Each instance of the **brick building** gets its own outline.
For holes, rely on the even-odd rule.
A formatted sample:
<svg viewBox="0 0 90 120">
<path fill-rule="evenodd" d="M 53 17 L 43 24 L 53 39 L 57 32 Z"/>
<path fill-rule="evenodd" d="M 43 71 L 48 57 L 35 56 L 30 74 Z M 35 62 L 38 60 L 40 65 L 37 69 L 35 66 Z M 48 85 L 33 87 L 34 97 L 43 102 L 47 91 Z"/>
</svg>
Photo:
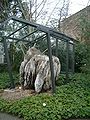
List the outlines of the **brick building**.
<svg viewBox="0 0 90 120">
<path fill-rule="evenodd" d="M 67 18 L 63 20 L 60 27 L 61 27 L 61 32 L 62 32 L 69 36 L 75 38 L 73 39 L 82 40 L 82 36 L 81 33 L 82 35 L 81 30 L 81 26 L 80 28 L 81 23 L 81 19 L 83 18 L 90 21 L 90 5 L 85 8 L 74 14 Z"/>
</svg>

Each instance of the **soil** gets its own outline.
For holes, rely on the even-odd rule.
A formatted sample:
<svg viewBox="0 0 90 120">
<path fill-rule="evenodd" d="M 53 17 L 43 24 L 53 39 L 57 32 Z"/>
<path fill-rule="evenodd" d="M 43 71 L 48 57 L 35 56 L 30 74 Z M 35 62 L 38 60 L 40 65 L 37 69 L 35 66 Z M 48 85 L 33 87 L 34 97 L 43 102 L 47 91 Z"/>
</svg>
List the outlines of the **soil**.
<svg viewBox="0 0 90 120">
<path fill-rule="evenodd" d="M 36 94 L 34 90 L 24 90 L 19 87 L 14 88 L 16 89 L 10 89 L 0 90 L 0 97 L 6 100 L 16 100 L 21 99 L 27 97 L 36 95 L 37 93 Z M 47 92 L 50 96 L 51 95 L 51 91 L 48 90 Z M 43 92 L 45 92 L 44 90 Z"/>
<path fill-rule="evenodd" d="M 16 89 L 10 89 L 0 90 L 0 97 L 6 100 L 16 100 L 30 96 L 35 95 L 37 94 L 33 91 L 35 90 L 25 90 L 19 89 L 19 87 L 14 88 Z"/>
</svg>

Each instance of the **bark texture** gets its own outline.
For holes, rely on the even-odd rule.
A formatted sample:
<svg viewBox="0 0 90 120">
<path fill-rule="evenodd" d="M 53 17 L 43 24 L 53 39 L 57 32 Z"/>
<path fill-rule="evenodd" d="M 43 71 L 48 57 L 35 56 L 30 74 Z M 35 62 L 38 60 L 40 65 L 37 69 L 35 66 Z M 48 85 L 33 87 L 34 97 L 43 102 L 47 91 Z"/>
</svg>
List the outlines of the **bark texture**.
<svg viewBox="0 0 90 120">
<path fill-rule="evenodd" d="M 37 93 L 41 92 L 42 88 L 43 90 L 47 90 L 51 88 L 51 75 L 50 66 L 49 57 L 47 55 L 43 55 L 40 51 L 41 50 L 39 50 L 34 47 L 30 48 L 29 49 L 26 53 L 24 57 L 24 61 L 21 63 L 20 70 L 20 79 L 21 85 L 23 89 L 29 88 L 29 89 L 33 88 Z M 54 56 L 52 56 L 54 69 L 54 76 L 57 81 L 58 75 L 59 77 L 61 67 L 60 62 L 58 58 Z"/>
</svg>

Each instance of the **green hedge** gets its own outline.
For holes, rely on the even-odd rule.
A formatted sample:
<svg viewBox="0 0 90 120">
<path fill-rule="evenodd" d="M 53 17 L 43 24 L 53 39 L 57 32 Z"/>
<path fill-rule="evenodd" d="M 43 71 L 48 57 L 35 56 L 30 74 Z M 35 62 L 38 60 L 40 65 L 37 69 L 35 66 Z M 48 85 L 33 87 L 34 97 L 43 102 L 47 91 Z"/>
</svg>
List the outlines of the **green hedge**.
<svg viewBox="0 0 90 120">
<path fill-rule="evenodd" d="M 52 95 L 50 95 L 47 93 L 42 93 L 38 95 L 32 96 L 20 100 L 9 102 L 8 100 L 8 102 L 1 99 L 0 100 L 0 109 L 1 111 L 5 111 L 9 113 L 17 115 L 24 118 L 26 120 L 57 120 L 73 118 L 90 118 L 90 75 L 87 75 L 77 74 L 75 75 L 70 77 L 70 82 L 64 85 L 58 86 L 56 88 L 56 94 Z M 43 106 L 43 103 L 46 103 L 46 106 Z"/>
</svg>

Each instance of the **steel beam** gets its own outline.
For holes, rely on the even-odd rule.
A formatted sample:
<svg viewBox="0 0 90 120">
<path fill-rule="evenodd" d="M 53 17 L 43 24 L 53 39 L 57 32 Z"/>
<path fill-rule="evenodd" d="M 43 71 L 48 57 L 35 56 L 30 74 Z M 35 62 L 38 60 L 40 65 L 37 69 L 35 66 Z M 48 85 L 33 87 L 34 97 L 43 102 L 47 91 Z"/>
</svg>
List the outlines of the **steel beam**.
<svg viewBox="0 0 90 120">
<path fill-rule="evenodd" d="M 18 22 L 23 23 L 27 25 L 29 25 L 36 28 L 40 31 L 47 33 L 49 30 L 49 32 L 51 36 L 59 37 L 63 38 L 62 37 L 67 40 L 71 40 L 76 41 L 76 40 L 64 34 L 57 31 L 55 31 L 55 30 L 45 26 L 34 23 L 29 22 L 31 21 L 24 20 L 20 18 L 18 18 L 14 16 L 11 17 L 4 22 L 4 24 L 9 20 L 11 19 Z"/>
<path fill-rule="evenodd" d="M 51 34 L 47 33 L 47 40 L 48 52 L 50 64 L 51 76 L 52 89 L 52 93 L 55 93 L 55 82 L 54 69 L 52 57 L 52 51 L 51 46 L 50 35 Z"/>
<path fill-rule="evenodd" d="M 13 32 L 6 37 L 9 37 L 18 31 L 26 26 L 26 25 L 23 26 Z"/>
<path fill-rule="evenodd" d="M 35 41 L 44 37 L 45 36 L 47 35 L 45 34 L 43 34 L 43 35 L 34 39 L 33 41 Z"/>
<path fill-rule="evenodd" d="M 3 28 L 4 25 L 7 24 L 8 21 L 12 20 L 12 17 L 9 17 L 8 19 L 2 22 L 0 26 Z"/>
<path fill-rule="evenodd" d="M 37 29 L 46 33 L 49 31 L 50 35 L 59 36 L 60 37 L 61 36 L 65 38 L 65 39 L 69 38 L 68 39 L 76 41 L 76 40 L 64 34 L 57 31 L 55 31 L 55 30 L 45 26 L 39 24 L 33 23 L 29 22 L 31 21 L 24 20 L 20 18 L 14 17 L 13 17 L 10 19 L 17 21 L 31 26 L 37 28 Z"/>
<path fill-rule="evenodd" d="M 36 40 L 40 39 L 40 40 L 46 37 L 46 34 L 43 34 L 43 35 L 37 38 L 36 38 L 32 41 L 28 41 L 28 43 L 32 43 L 39 42 Z"/>
<path fill-rule="evenodd" d="M 31 43 L 35 42 L 37 39 L 40 39 L 46 35 L 47 34 L 43 34 L 43 35 L 37 38 L 32 41 L 27 40 L 23 40 L 23 38 L 19 39 L 19 38 L 7 37 L 3 36 L 4 39 L 10 39 L 15 40 L 19 42 L 19 41 Z"/>
<path fill-rule="evenodd" d="M 72 72 L 74 75 L 75 65 L 75 44 L 73 44 L 73 48 L 72 59 Z"/>
<path fill-rule="evenodd" d="M 23 23 L 27 25 L 29 25 L 36 28 L 41 31 L 44 32 L 46 32 L 47 34 L 48 28 L 47 30 L 48 27 L 38 24 L 34 23 L 30 23 L 32 22 L 19 18 L 15 17 L 12 17 L 11 19 L 18 22 Z"/>
<path fill-rule="evenodd" d="M 58 58 L 58 39 L 56 37 L 56 55 Z"/>
<path fill-rule="evenodd" d="M 68 82 L 69 72 L 69 42 L 66 42 L 66 78 Z"/>
<path fill-rule="evenodd" d="M 30 42 L 27 40 L 25 40 L 17 38 L 12 37 L 8 37 L 2 36 L 7 39 L 12 39 L 13 40 L 25 42 Z"/>
<path fill-rule="evenodd" d="M 72 41 L 77 41 L 72 38 L 58 31 L 52 30 L 54 29 L 48 29 L 50 30 L 50 34 L 51 36 L 55 36 L 66 40 L 67 41 L 71 40 Z"/>
<path fill-rule="evenodd" d="M 29 36 L 33 34 L 39 30 L 37 30 L 33 31 L 32 33 L 30 33 L 27 35 L 21 38 L 22 39 L 24 39 Z"/>
</svg>

